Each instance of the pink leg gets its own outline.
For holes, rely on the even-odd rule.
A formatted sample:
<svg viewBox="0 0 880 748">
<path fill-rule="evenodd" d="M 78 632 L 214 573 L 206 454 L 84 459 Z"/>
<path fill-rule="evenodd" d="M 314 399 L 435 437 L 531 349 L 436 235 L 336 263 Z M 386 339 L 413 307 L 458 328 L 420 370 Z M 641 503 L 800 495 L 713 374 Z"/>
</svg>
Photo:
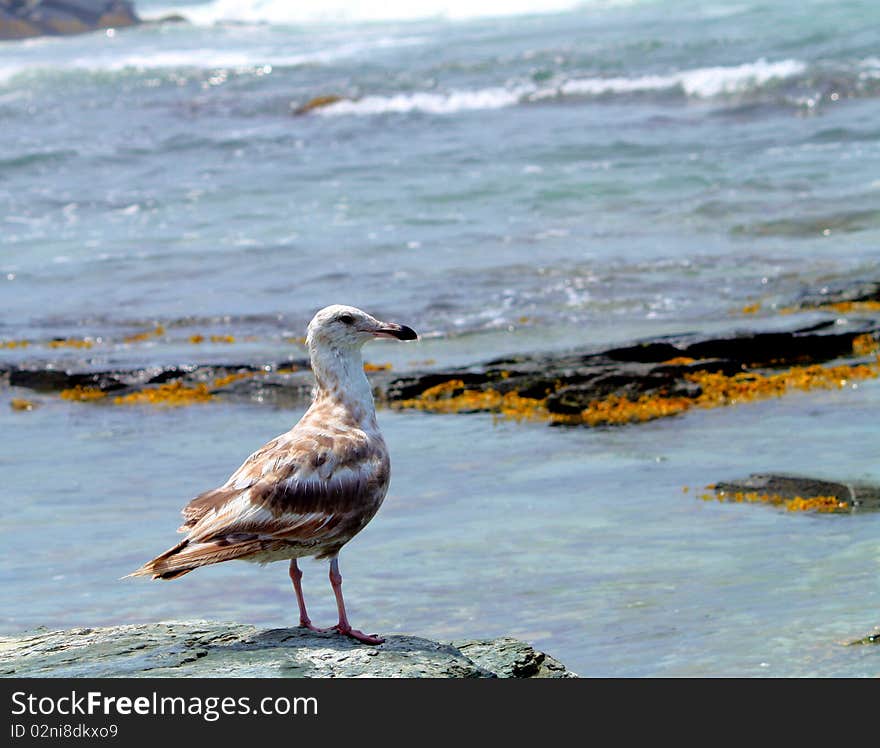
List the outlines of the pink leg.
<svg viewBox="0 0 880 748">
<path fill-rule="evenodd" d="M 307 613 L 301 583 L 302 573 L 298 566 L 296 558 L 290 560 L 289 575 L 293 584 L 299 608 L 300 618 L 300 626 L 305 627 L 313 631 L 319 632 L 323 631 L 313 626 Z"/>
<path fill-rule="evenodd" d="M 346 614 L 342 592 L 342 577 L 339 570 L 337 557 L 333 557 L 330 563 L 329 579 L 335 595 L 337 603 L 339 618 L 339 623 L 333 628 L 341 634 L 351 637 L 363 643 L 377 645 L 382 643 L 386 640 L 376 635 L 367 635 L 360 631 L 352 628 L 349 622 Z"/>
</svg>

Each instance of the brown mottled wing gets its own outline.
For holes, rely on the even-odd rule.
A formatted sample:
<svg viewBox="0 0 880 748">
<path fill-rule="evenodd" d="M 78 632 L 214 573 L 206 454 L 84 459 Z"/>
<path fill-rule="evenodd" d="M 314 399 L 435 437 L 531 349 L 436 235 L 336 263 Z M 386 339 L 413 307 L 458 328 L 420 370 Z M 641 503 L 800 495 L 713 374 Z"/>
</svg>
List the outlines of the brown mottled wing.
<svg viewBox="0 0 880 748">
<path fill-rule="evenodd" d="M 291 544 L 305 548 L 314 548 L 319 556 L 334 552 L 365 526 L 379 508 L 387 490 L 390 468 L 385 446 L 380 437 L 371 439 L 360 430 L 333 434 L 318 430 L 305 430 L 279 437 L 249 458 L 230 478 L 224 486 L 198 496 L 184 511 L 190 544 L 222 540 L 232 543 L 260 541 L 267 553 Z"/>
<path fill-rule="evenodd" d="M 298 428 L 274 440 L 248 458 L 223 486 L 196 497 L 184 510 L 186 536 L 180 543 L 138 569 L 133 576 L 149 575 L 155 578 L 173 579 L 201 566 L 238 558 L 266 560 L 312 555 L 322 558 L 333 555 L 370 521 L 383 501 L 389 481 L 390 467 L 385 445 L 380 436 L 355 429 Z"/>
<path fill-rule="evenodd" d="M 178 528 L 178 532 L 189 532 L 205 515 L 218 508 L 238 494 L 240 489 L 231 488 L 230 484 L 240 480 L 251 473 L 249 467 L 260 461 L 265 457 L 279 450 L 279 443 L 285 437 L 282 435 L 272 440 L 248 457 L 242 465 L 229 479 L 223 486 L 203 492 L 189 502 L 181 511 L 185 522 Z"/>
</svg>

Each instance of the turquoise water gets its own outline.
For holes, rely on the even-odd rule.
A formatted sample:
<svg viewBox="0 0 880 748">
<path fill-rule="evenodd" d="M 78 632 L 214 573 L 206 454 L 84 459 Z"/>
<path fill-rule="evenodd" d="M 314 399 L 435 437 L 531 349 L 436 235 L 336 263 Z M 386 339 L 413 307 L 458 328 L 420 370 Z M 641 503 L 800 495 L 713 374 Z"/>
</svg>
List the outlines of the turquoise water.
<svg viewBox="0 0 880 748">
<path fill-rule="evenodd" d="M 268 0 L 220 1 L 177 8 L 196 22 L 0 45 L 0 340 L 31 340 L 28 348 L 0 349 L 1 362 L 97 367 L 198 361 L 276 361 L 303 352 L 294 342 L 315 309 L 333 301 L 355 304 L 424 333 L 419 345 L 376 344 L 366 358 L 408 368 L 485 360 L 509 352 L 624 343 L 648 335 L 798 323 L 771 313 L 807 287 L 877 275 L 880 234 L 880 11 L 870 2 L 558 3 L 540 15 L 526 1 L 480 6 L 441 0 L 373 6 L 331 1 L 317 17 Z M 379 516 L 342 554 L 352 618 L 364 630 L 452 637 L 511 634 L 532 640 L 584 675 L 877 675 L 880 650 L 840 646 L 878 626 L 880 516 L 805 517 L 756 506 L 725 506 L 697 499 L 703 485 L 757 471 L 799 471 L 826 477 L 879 480 L 876 417 L 880 385 L 871 381 L 856 388 L 700 413 L 632 428 L 571 430 L 493 421 L 490 417 L 380 413 L 395 465 L 391 493 Z M 173 541 L 178 509 L 191 496 L 224 480 L 248 453 L 295 421 L 300 413 L 221 403 L 170 411 L 105 407 L 41 397 L 34 412 L 12 411 L 10 388 L 0 390 L 5 553 L 3 630 L 198 617 L 280 626 L 296 620 L 284 568 L 226 565 L 162 585 L 117 579 Z M 334 615 L 323 565 L 306 565 L 306 593 L 318 621 Z M 302 117 L 293 112 L 312 98 L 330 93 L 344 100 Z M 90 349 L 49 349 L 42 343 L 55 336 L 92 339 Z M 195 333 L 234 335 L 236 344 L 187 344 Z M 137 345 L 121 339 L 158 324 L 168 331 Z M 140 3 L 142 16 L 161 15 L 170 4 Z M 733 313 L 755 300 L 764 304 L 755 318 Z"/>
</svg>

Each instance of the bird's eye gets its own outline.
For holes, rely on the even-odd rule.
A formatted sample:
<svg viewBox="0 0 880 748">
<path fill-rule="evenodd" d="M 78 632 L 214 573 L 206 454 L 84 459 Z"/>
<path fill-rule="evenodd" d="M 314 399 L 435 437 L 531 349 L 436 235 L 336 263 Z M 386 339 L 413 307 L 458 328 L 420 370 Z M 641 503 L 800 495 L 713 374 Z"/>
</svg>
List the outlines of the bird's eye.
<svg viewBox="0 0 880 748">
<path fill-rule="evenodd" d="M 342 313 L 344 314 L 339 315 L 338 320 L 343 323 L 349 325 L 354 323 L 354 318 L 351 314 L 347 313 Z"/>
</svg>

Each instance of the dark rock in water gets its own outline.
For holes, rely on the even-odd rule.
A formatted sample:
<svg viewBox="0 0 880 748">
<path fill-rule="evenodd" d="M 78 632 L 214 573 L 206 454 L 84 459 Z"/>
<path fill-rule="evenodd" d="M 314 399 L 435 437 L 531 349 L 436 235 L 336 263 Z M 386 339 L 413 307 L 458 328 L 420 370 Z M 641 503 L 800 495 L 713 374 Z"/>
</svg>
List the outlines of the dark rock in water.
<svg viewBox="0 0 880 748">
<path fill-rule="evenodd" d="M 190 21 L 184 16 L 179 14 L 171 13 L 173 14 L 168 14 L 156 19 L 153 23 L 161 24 L 170 23 L 187 23 Z"/>
<path fill-rule="evenodd" d="M 141 23 L 132 4 L 126 0 L 0 0 L 0 41 L 46 35 L 62 35 L 82 33 L 100 29 L 125 27 Z"/>
<path fill-rule="evenodd" d="M 880 335 L 880 320 L 865 318 L 843 322 L 832 320 L 783 332 L 746 333 L 716 338 L 692 334 L 658 339 L 597 352 L 568 352 L 514 356 L 465 367 L 408 373 L 403 376 L 391 371 L 372 371 L 368 374 L 378 401 L 389 403 L 419 399 L 428 389 L 448 385 L 444 396 L 454 397 L 466 392 L 493 392 L 542 402 L 548 413 L 561 418 L 577 415 L 592 402 L 611 397 L 638 400 L 642 397 L 699 399 L 703 389 L 692 379 L 701 372 L 720 373 L 728 377 L 744 373 L 772 373 L 774 369 L 825 363 L 836 359 L 843 363 L 865 363 L 853 350 L 855 338 Z M 308 401 L 313 384 L 307 360 L 297 360 L 268 364 L 242 363 L 198 364 L 85 372 L 64 371 L 47 362 L 44 369 L 8 367 L 0 372 L 12 385 L 45 392 L 81 387 L 97 387 L 106 391 L 126 388 L 132 391 L 175 381 L 187 386 L 205 384 L 215 397 L 295 408 Z M 456 412 L 476 412 L 485 406 L 477 405 Z"/>
<path fill-rule="evenodd" d="M 180 379 L 188 375 L 198 368 L 194 366 L 185 366 L 183 367 L 169 367 L 161 369 L 157 373 L 149 375 L 146 380 L 146 384 L 161 384 L 176 379 Z"/>
<path fill-rule="evenodd" d="M 839 326 L 832 321 L 784 332 L 750 333 L 720 338 L 701 338 L 691 335 L 645 342 L 589 354 L 551 354 L 513 357 L 491 361 L 483 365 L 399 377 L 388 381 L 384 394 L 389 401 L 406 400 L 418 397 L 430 388 L 457 380 L 470 390 L 492 389 L 501 393 L 514 392 L 522 397 L 544 399 L 549 412 L 562 415 L 578 413 L 592 401 L 614 396 L 636 399 L 642 395 L 693 398 L 699 396 L 700 388 L 684 378 L 687 374 L 705 371 L 722 373 L 729 377 L 747 371 L 824 363 L 838 358 L 853 357 L 853 342 L 857 336 L 880 331 L 880 320 L 860 320 Z"/>
<path fill-rule="evenodd" d="M 872 644 L 880 644 L 880 627 L 876 627 L 873 632 L 857 640 L 848 643 L 849 646 Z"/>
<path fill-rule="evenodd" d="M 307 368 L 305 371 L 286 375 L 272 374 L 237 381 L 220 389 L 212 391 L 214 395 L 221 397 L 225 400 L 263 404 L 279 408 L 297 408 L 309 402 L 314 385 L 310 372 Z"/>
<path fill-rule="evenodd" d="M 863 302 L 880 301 L 880 281 L 872 280 L 863 280 L 855 283 L 831 283 L 818 289 L 810 289 L 803 292 L 797 304 L 798 307 L 807 309 L 848 302 Z"/>
<path fill-rule="evenodd" d="M 852 353 L 852 340 L 863 331 L 855 330 L 841 334 L 814 332 L 815 327 L 791 332 L 750 334 L 724 339 L 700 341 L 684 347 L 678 355 L 700 359 L 712 358 L 732 360 L 753 366 L 770 364 L 781 365 L 804 363 L 820 363 Z"/>
<path fill-rule="evenodd" d="M 39 25 L 31 21 L 26 17 L 17 15 L 0 1 L 0 40 L 8 40 L 28 38 L 42 35 L 44 33 Z"/>
<path fill-rule="evenodd" d="M 303 115 L 320 108 L 329 106 L 343 100 L 344 97 L 337 95 L 332 94 L 316 96 L 294 109 L 294 115 Z"/>
<path fill-rule="evenodd" d="M 127 385 L 109 372 L 79 373 L 70 373 L 65 371 L 50 369 L 38 369 L 34 370 L 12 369 L 9 373 L 9 384 L 41 392 L 54 392 L 77 387 L 94 387 L 107 391 L 121 389 Z"/>
<path fill-rule="evenodd" d="M 840 502 L 844 503 L 853 510 L 880 510 L 880 485 L 858 482 L 839 482 L 787 474 L 753 474 L 747 478 L 742 480 L 719 482 L 714 486 L 717 494 L 749 493 L 753 492 L 778 496 L 784 499 L 793 499 L 797 497 L 809 499 L 832 495 Z"/>
<path fill-rule="evenodd" d="M 366 646 L 335 634 L 317 634 L 302 628 L 260 630 L 249 625 L 202 622 L 167 622 L 150 624 L 37 632 L 0 638 L 0 675 L 7 677 L 322 677 L 488 678 L 577 677 L 555 659 L 523 642 L 511 638 L 443 643 L 413 636 L 389 635 L 382 646 Z"/>
</svg>

